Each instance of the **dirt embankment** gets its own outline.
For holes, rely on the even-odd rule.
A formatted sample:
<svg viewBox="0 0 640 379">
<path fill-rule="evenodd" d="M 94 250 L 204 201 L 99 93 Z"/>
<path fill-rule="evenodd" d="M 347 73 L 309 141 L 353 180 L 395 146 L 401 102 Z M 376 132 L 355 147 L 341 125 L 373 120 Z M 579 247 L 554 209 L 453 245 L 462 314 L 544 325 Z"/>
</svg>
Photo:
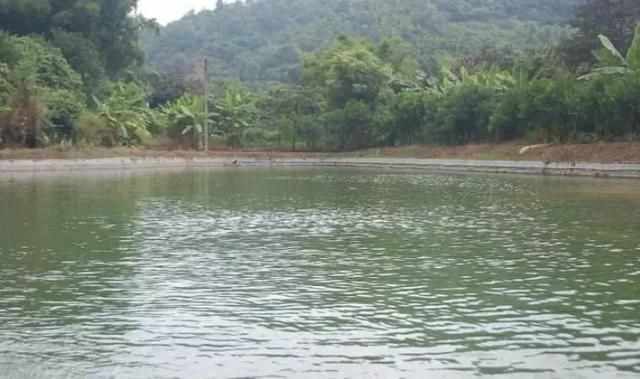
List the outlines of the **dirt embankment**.
<svg viewBox="0 0 640 379">
<path fill-rule="evenodd" d="M 122 148 L 106 149 L 74 149 L 63 151 L 55 149 L 10 149 L 0 150 L 0 160 L 16 160 L 25 159 L 29 160 L 52 159 L 85 159 L 121 157 L 126 158 L 164 158 L 240 157 L 260 159 L 273 158 L 310 158 L 353 157 L 447 159 L 482 160 L 499 160 L 561 162 L 627 163 L 640 163 L 640 142 L 633 143 L 605 143 L 570 145 L 555 145 L 539 146 L 522 153 L 522 148 L 528 145 L 521 143 L 514 143 L 494 145 L 485 144 L 458 146 L 416 146 L 375 149 L 346 153 L 297 153 L 267 150 L 233 151 L 214 151 L 207 153 L 185 150 L 155 150 Z"/>
<path fill-rule="evenodd" d="M 442 159 L 487 160 L 500 160 L 558 162 L 624 163 L 640 163 L 640 143 L 605 143 L 570 145 L 549 145 L 534 147 L 523 153 L 520 152 L 528 145 L 524 144 L 509 143 L 511 144 L 490 145 L 486 144 L 458 146 L 417 146 L 393 148 L 376 149 L 350 154 L 353 156 L 405 158 Z"/>
</svg>

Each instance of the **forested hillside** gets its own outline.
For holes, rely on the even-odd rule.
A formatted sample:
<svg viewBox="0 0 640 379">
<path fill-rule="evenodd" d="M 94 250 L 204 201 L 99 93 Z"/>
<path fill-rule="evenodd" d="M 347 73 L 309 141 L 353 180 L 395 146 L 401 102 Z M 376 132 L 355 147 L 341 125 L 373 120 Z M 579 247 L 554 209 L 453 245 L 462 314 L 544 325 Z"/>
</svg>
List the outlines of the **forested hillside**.
<svg viewBox="0 0 640 379">
<path fill-rule="evenodd" d="M 438 61 L 443 55 L 464 56 L 476 54 L 488 48 L 498 51 L 506 47 L 514 47 L 518 50 L 533 50 L 545 47 L 569 33 L 568 17 L 580 0 L 289 0 L 254 0 L 227 4 L 219 1 L 217 9 L 188 15 L 162 29 L 158 37 L 149 33 L 142 39 L 148 61 L 152 66 L 167 72 L 185 72 L 190 70 L 194 61 L 206 56 L 212 61 L 213 74 L 218 77 L 238 78 L 245 82 L 283 81 L 292 82 L 299 78 L 301 68 L 300 57 L 302 52 L 316 52 L 328 47 L 342 33 L 376 42 L 389 37 L 401 38 L 414 46 L 420 67 L 428 71 L 435 71 Z"/>
</svg>

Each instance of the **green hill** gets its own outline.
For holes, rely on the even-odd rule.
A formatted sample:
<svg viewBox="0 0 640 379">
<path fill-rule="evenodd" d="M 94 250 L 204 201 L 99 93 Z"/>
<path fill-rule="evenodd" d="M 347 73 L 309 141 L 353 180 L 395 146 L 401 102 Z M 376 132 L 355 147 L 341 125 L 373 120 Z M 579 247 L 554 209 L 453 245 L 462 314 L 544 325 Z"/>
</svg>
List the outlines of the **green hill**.
<svg viewBox="0 0 640 379">
<path fill-rule="evenodd" d="M 386 37 L 399 37 L 412 44 L 424 69 L 433 69 L 442 55 L 471 55 L 487 47 L 497 49 L 512 47 L 522 50 L 541 48 L 570 32 L 565 22 L 570 13 L 581 0 L 325 0 L 249 0 L 220 6 L 215 10 L 189 14 L 180 20 L 162 28 L 159 35 L 147 35 L 142 39 L 149 63 L 155 68 L 169 72 L 189 72 L 194 62 L 203 57 L 210 58 L 215 76 L 238 78 L 246 82 L 295 81 L 300 73 L 300 53 L 317 51 L 331 44 L 338 35 L 345 33 L 376 41 Z"/>
</svg>

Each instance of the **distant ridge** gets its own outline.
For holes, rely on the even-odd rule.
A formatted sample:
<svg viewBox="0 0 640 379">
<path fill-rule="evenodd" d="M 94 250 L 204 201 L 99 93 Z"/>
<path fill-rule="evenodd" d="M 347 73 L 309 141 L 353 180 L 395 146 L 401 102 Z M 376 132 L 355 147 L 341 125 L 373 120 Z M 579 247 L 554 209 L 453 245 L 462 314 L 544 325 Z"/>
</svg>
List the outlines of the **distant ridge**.
<svg viewBox="0 0 640 379">
<path fill-rule="evenodd" d="M 240 79 L 246 82 L 296 81 L 300 70 L 300 53 L 316 51 L 329 44 L 342 32 L 371 40 L 392 36 L 404 39 L 414 46 L 421 64 L 427 69 L 435 66 L 439 56 L 472 54 L 484 47 L 500 48 L 513 45 L 519 49 L 541 48 L 570 32 L 565 20 L 580 0 L 328 0 L 249 0 L 221 6 L 217 9 L 188 14 L 183 18 L 162 28 L 159 36 L 148 34 L 141 39 L 149 62 L 155 68 L 166 72 L 185 71 L 196 59 L 207 57 L 212 61 L 213 75 Z"/>
</svg>

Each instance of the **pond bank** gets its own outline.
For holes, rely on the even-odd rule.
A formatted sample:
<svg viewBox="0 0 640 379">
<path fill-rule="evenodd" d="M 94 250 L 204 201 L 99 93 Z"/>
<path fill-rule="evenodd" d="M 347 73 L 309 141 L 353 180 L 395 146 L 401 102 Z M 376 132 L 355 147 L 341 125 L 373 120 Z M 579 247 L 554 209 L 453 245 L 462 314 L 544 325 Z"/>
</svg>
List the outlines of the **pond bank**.
<svg viewBox="0 0 640 379">
<path fill-rule="evenodd" d="M 124 158 L 73 159 L 0 160 L 0 173 L 9 172 L 67 171 L 113 169 L 148 169 L 214 167 L 262 167 L 277 166 L 300 167 L 346 167 L 418 169 L 438 171 L 497 173 L 578 176 L 612 178 L 631 178 L 640 179 L 640 163 L 584 163 L 527 161 L 435 159 L 381 158 L 317 158 L 313 157 L 305 158 L 208 157 L 127 157 Z"/>
</svg>

